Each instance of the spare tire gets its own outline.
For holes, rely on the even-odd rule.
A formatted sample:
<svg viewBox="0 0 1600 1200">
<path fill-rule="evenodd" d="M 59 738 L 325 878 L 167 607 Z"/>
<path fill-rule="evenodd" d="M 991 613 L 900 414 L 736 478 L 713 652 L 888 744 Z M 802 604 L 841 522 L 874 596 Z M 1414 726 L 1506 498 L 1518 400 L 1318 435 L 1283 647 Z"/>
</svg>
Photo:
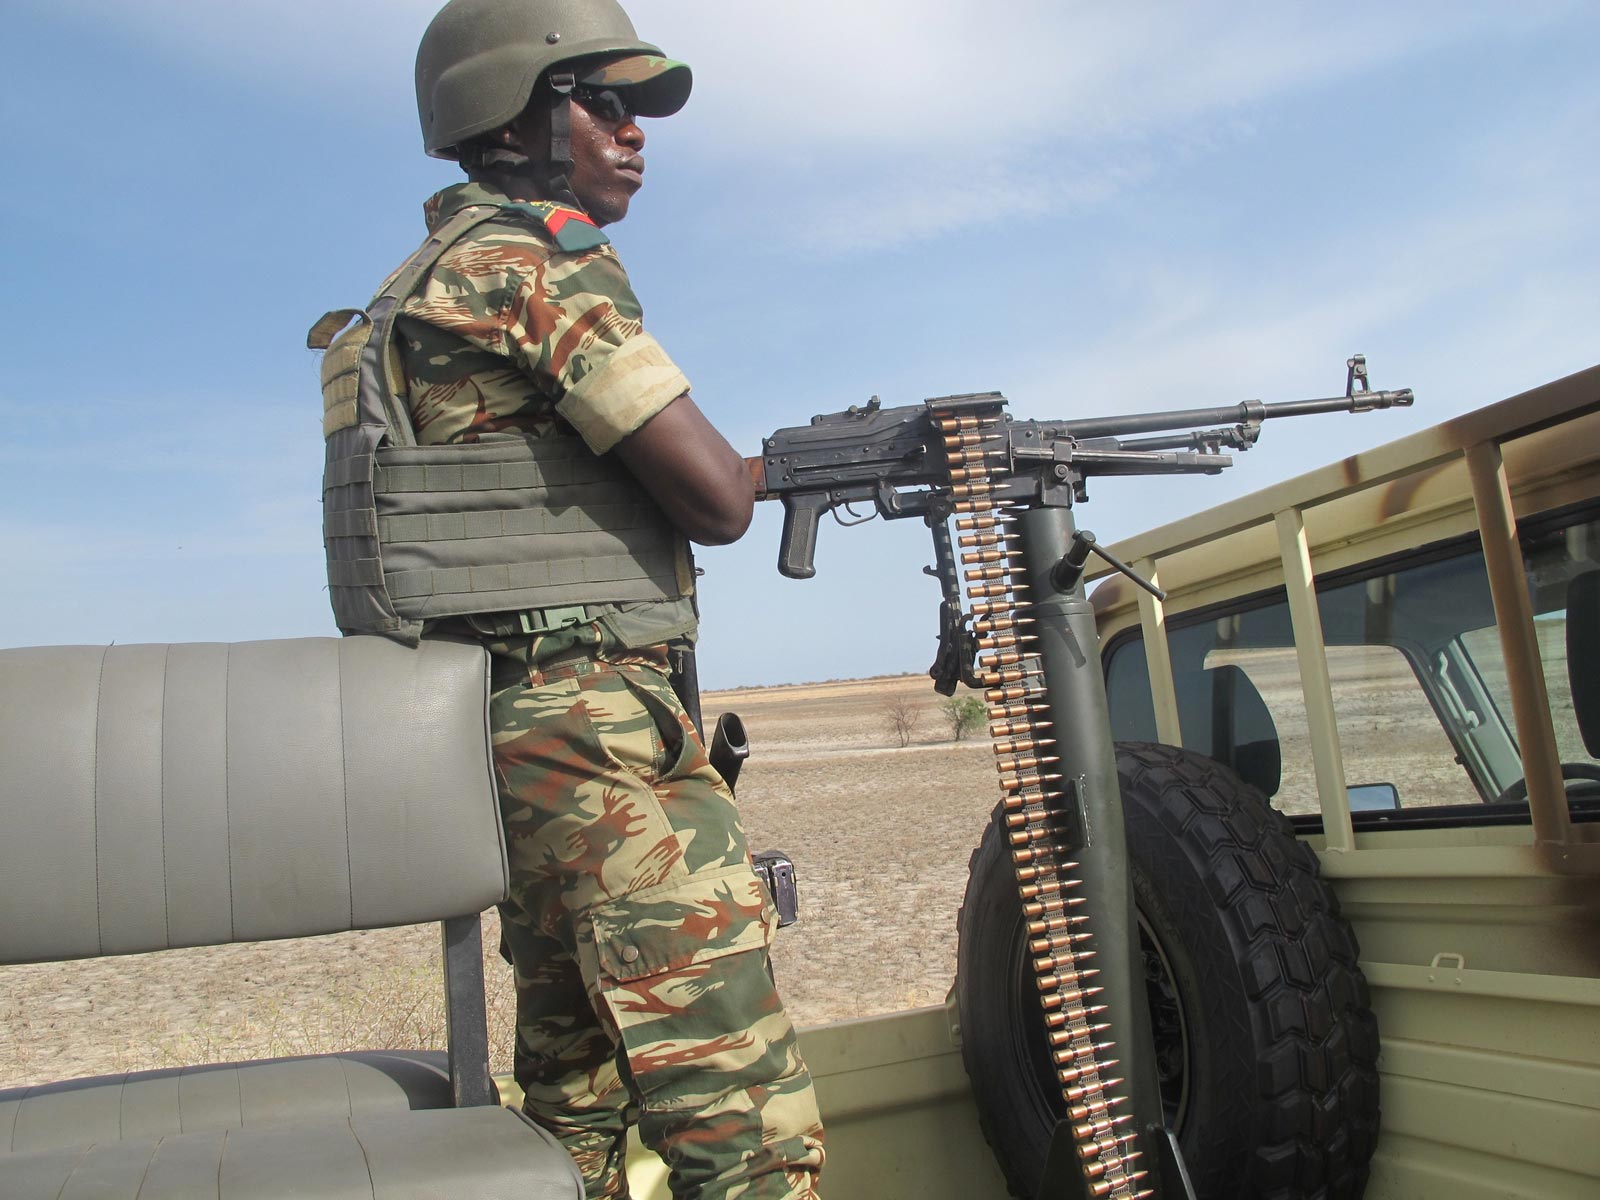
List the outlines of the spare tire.
<svg viewBox="0 0 1600 1200">
<path fill-rule="evenodd" d="M 1364 1189 L 1378 1128 L 1377 1030 L 1354 936 L 1310 851 L 1259 791 L 1207 756 L 1163 745 L 1128 743 L 1117 746 L 1117 762 L 1163 1104 L 1201 1200 L 1356 1200 Z M 984 1129 L 1015 1196 L 1033 1200 L 1043 1171 L 1050 1136 L 1063 1107 L 1046 1045 L 1012 867 L 998 810 L 973 858 L 961 916 L 957 984 L 963 1054 Z"/>
</svg>

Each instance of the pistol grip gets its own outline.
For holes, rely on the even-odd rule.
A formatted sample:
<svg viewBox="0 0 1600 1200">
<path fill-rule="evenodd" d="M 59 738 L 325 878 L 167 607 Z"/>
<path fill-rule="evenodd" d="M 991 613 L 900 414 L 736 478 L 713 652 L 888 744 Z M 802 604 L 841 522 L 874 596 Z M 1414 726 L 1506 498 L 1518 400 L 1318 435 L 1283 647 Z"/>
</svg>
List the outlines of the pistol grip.
<svg viewBox="0 0 1600 1200">
<path fill-rule="evenodd" d="M 718 717 L 708 747 L 708 759 L 731 791 L 736 790 L 737 780 L 743 764 L 750 754 L 748 738 L 742 721 L 735 713 L 725 712 Z"/>
<path fill-rule="evenodd" d="M 783 496 L 784 520 L 780 543 L 778 566 L 780 573 L 789 578 L 805 579 L 815 576 L 814 556 L 821 516 L 832 507 L 831 501 L 825 493 L 802 493 Z"/>
</svg>

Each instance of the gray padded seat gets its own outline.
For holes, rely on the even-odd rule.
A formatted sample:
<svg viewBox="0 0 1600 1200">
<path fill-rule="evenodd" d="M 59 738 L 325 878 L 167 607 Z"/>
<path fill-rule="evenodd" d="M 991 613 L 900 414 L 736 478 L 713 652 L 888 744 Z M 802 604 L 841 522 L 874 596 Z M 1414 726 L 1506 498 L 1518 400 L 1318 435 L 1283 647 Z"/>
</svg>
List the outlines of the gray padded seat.
<svg viewBox="0 0 1600 1200">
<path fill-rule="evenodd" d="M 433 641 L 416 650 L 377 637 L 215 644 L 32 648 L 0 651 L 0 912 L 0 962 L 46 961 L 293 937 L 420 922 L 480 912 L 505 896 L 506 868 L 488 747 L 486 654 L 477 646 Z"/>
<path fill-rule="evenodd" d="M 476 914 L 506 896 L 506 867 L 487 731 L 487 657 L 478 646 L 430 640 L 417 649 L 366 637 L 233 644 L 33 648 L 0 653 L 0 964 L 50 961 L 312 935 L 431 921 L 445 922 L 450 996 L 451 1052 L 377 1051 L 143 1072 L 0 1091 L 0 1200 L 187 1200 L 191 1197 L 582 1197 L 581 1179 L 562 1148 L 513 1112 L 494 1106 L 483 1036 Z"/>
<path fill-rule="evenodd" d="M 0 1090 L 0 1151 L 11 1153 L 42 1151 L 133 1138 L 259 1127 L 266 1124 L 317 1119 L 339 1120 L 419 1109 L 446 1108 L 452 1103 L 448 1066 L 444 1052 L 367 1051 L 197 1066 L 78 1079 L 30 1087 Z"/>
<path fill-rule="evenodd" d="M 312 1196 L 325 1200 L 562 1200 L 583 1196 L 576 1167 L 551 1137 L 508 1109 L 492 1107 L 413 1112 L 126 1139 L 75 1148 L 14 1154 L 0 1162 L 0 1198 L 7 1200 L 157 1200 L 277 1200 L 289 1196 Z"/>
</svg>

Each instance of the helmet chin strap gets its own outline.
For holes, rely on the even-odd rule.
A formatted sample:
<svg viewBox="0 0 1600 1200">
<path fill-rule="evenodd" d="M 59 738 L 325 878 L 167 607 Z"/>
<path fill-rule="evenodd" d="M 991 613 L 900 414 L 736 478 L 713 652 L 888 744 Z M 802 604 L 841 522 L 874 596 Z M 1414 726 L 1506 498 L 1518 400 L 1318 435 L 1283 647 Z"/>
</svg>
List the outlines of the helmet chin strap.
<svg viewBox="0 0 1600 1200">
<path fill-rule="evenodd" d="M 548 199 L 582 210 L 583 206 L 572 191 L 568 175 L 572 167 L 570 106 L 571 94 L 576 84 L 575 75 L 569 71 L 556 71 L 547 76 L 548 85 L 555 96 L 550 115 L 550 143 L 547 163 L 540 172 L 540 184 Z"/>
</svg>

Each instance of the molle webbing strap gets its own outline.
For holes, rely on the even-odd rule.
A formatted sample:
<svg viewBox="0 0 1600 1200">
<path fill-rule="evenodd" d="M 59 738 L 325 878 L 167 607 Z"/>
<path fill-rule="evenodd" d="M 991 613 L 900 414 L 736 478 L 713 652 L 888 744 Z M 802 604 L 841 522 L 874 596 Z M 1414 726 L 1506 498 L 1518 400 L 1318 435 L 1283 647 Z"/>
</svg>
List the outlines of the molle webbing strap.
<svg viewBox="0 0 1600 1200">
<path fill-rule="evenodd" d="M 338 431 L 361 425 L 385 425 L 390 444 L 415 445 L 417 440 L 402 396 L 404 382 L 399 377 L 393 339 L 394 326 L 402 304 L 453 243 L 502 210 L 496 205 L 473 205 L 459 211 L 435 230 L 364 310 L 344 308 L 327 313 L 307 332 L 307 348 L 325 352 L 320 371 L 324 398 L 323 437 L 332 438 Z M 324 487 L 334 486 L 325 475 Z M 346 477 L 341 483 L 357 482 Z"/>
<path fill-rule="evenodd" d="M 490 595 L 521 594 L 535 588 L 549 588 L 552 595 L 571 596 L 575 587 L 591 587 L 603 595 L 615 595 L 618 588 L 629 585 L 637 578 L 641 567 L 658 569 L 669 577 L 674 566 L 671 550 L 649 549 L 655 541 L 642 539 L 642 546 L 619 545 L 626 553 L 561 560 L 530 560 L 486 566 L 432 567 L 423 570 L 390 572 L 384 578 L 394 598 L 425 607 L 437 602 L 439 615 L 471 615 L 454 611 L 462 607 L 450 597 L 473 595 L 472 613 L 489 606 Z M 664 599 L 658 593 L 641 599 Z"/>
<path fill-rule="evenodd" d="M 502 211 L 497 205 L 466 206 L 439 225 L 376 297 L 368 312 L 374 327 L 364 350 L 361 377 L 363 386 L 377 386 L 377 396 L 363 396 L 363 410 L 374 412 L 373 403 L 380 404 L 389 429 L 388 439 L 391 445 L 416 445 L 416 437 L 403 396 L 403 380 L 396 377 L 392 338 L 402 302 L 411 295 L 447 250 L 478 226 L 496 217 Z"/>
<path fill-rule="evenodd" d="M 385 589 L 398 612 L 418 620 L 502 610 L 679 599 L 692 589 L 685 540 L 615 456 L 594 456 L 578 437 L 529 438 L 518 435 L 492 435 L 477 443 L 378 449 L 374 474 L 375 522 Z M 343 514 L 328 514 L 344 527 L 362 528 Z"/>
<path fill-rule="evenodd" d="M 324 404 L 322 424 L 324 438 L 330 438 L 338 431 L 356 426 L 359 422 L 359 362 L 371 325 L 364 311 L 357 309 L 340 309 L 325 314 L 310 330 L 307 337 L 307 348 L 324 352 L 320 370 Z M 360 320 L 358 325 L 343 333 L 354 318 Z"/>
<path fill-rule="evenodd" d="M 373 478 L 374 460 L 372 453 L 350 455 L 328 462 L 325 468 L 323 484 L 325 489 L 350 485 L 369 484 Z"/>
<path fill-rule="evenodd" d="M 323 482 L 324 532 L 330 599 L 338 626 L 344 633 L 380 633 L 414 643 L 421 631 L 421 622 L 399 613 L 383 582 L 381 547 L 375 509 L 374 476 L 380 444 L 414 446 L 416 442 L 395 357 L 394 328 L 403 300 L 412 293 L 453 244 L 502 212 L 499 205 L 472 205 L 462 209 L 440 224 L 399 269 L 365 312 L 346 309 L 327 314 L 308 333 L 308 347 L 326 350 L 322 365 L 326 451 Z M 355 317 L 361 323 L 346 328 Z"/>
<path fill-rule="evenodd" d="M 364 315 L 363 310 L 347 308 L 330 311 L 317 321 L 307 333 L 307 348 L 319 351 L 325 351 L 331 346 L 336 336 L 348 326 L 352 319 Z"/>
</svg>

